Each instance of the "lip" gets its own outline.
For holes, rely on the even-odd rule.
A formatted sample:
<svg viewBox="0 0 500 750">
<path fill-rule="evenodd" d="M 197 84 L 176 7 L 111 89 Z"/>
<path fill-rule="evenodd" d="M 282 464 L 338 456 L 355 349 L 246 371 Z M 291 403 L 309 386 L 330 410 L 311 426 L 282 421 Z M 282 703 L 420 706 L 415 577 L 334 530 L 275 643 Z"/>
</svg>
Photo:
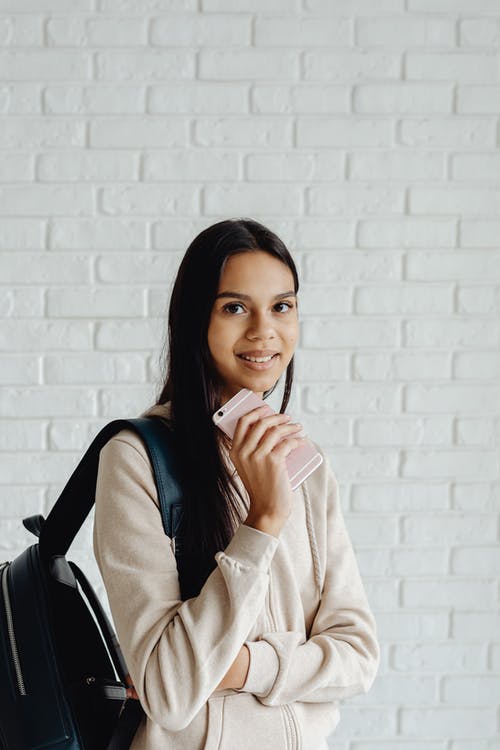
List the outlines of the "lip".
<svg viewBox="0 0 500 750">
<path fill-rule="evenodd" d="M 277 355 L 267 362 L 258 363 L 243 359 L 242 357 L 237 355 L 237 357 L 242 364 L 244 366 L 248 369 L 256 371 L 267 370 L 272 368 L 279 357 L 279 353 L 274 353 Z M 269 356 L 267 355 L 248 355 L 251 356 Z"/>
<path fill-rule="evenodd" d="M 238 352 L 237 356 L 243 355 L 257 357 L 263 357 L 277 354 L 278 352 L 275 350 L 250 350 L 246 351 Z"/>
</svg>

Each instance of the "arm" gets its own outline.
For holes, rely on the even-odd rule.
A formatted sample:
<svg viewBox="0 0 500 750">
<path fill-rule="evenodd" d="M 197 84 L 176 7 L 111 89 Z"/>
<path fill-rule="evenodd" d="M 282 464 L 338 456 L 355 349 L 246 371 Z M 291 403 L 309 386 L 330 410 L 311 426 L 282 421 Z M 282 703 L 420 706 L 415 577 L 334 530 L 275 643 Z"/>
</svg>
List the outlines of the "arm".
<svg viewBox="0 0 500 750">
<path fill-rule="evenodd" d="M 139 438 L 129 431 L 126 438 L 119 433 L 101 449 L 97 481 L 94 526 L 94 552 L 105 586 L 118 638 L 137 694 L 146 713 L 155 723 L 172 730 L 181 730 L 189 724 L 223 679 L 237 657 L 250 630 L 264 604 L 269 581 L 269 566 L 279 542 L 277 538 L 241 523 L 226 549 L 215 554 L 217 566 L 211 573 L 197 597 L 181 602 L 176 562 L 170 540 L 163 530 L 151 465 Z"/>
<path fill-rule="evenodd" d="M 350 539 L 344 521 L 338 493 L 338 485 L 327 458 L 323 455 L 325 464 L 322 494 L 326 491 L 326 507 L 327 561 L 321 601 L 311 628 L 311 635 L 307 641 L 302 632 L 265 632 L 259 641 L 246 642 L 251 654 L 249 672 L 242 691 L 253 692 L 263 704 L 273 706 L 295 701 L 324 702 L 343 699 L 369 690 L 378 670 L 380 654 L 376 633 L 376 624 L 368 603 Z"/>
</svg>

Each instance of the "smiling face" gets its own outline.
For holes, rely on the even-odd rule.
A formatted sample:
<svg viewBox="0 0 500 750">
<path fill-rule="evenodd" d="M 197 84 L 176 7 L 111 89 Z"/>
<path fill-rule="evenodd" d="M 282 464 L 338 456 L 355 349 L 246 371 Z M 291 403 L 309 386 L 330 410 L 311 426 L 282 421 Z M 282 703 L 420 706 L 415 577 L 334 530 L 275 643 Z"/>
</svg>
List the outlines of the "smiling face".
<svg viewBox="0 0 500 750">
<path fill-rule="evenodd" d="M 299 331 L 297 303 L 292 272 L 284 262 L 264 251 L 258 250 L 239 253 L 228 258 L 220 279 L 219 286 L 211 313 L 208 330 L 208 346 L 222 383 L 223 395 L 222 404 L 243 388 L 249 388 L 262 398 L 265 391 L 270 390 L 287 367 L 294 353 Z M 276 355 L 270 360 L 259 364 L 241 358 L 242 353 L 262 359 L 266 354 Z"/>
</svg>

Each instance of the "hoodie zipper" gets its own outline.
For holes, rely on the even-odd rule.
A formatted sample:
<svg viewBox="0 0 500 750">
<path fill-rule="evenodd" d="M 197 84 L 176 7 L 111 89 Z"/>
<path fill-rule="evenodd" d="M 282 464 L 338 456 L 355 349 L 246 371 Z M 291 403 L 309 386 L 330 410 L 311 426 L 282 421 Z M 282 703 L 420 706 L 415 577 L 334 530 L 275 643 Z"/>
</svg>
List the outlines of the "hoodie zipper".
<svg viewBox="0 0 500 750">
<path fill-rule="evenodd" d="M 18 650 L 15 636 L 10 596 L 7 579 L 8 569 L 10 561 L 3 563 L 0 567 L 0 571 L 2 574 L 2 587 L 7 627 L 7 631 L 10 647 L 12 662 L 20 695 L 27 695 L 21 668 Z"/>
<path fill-rule="evenodd" d="M 291 738 L 290 746 L 290 750 L 300 750 L 301 745 L 300 738 L 300 732 L 292 706 L 288 704 L 282 704 L 280 707 L 284 715 L 285 722 L 288 726 L 290 732 L 286 735 Z M 271 569 L 270 567 L 269 576 L 268 603 L 269 619 L 272 632 L 277 632 L 277 624 L 273 613 L 272 596 L 271 594 L 272 590 L 271 586 L 272 576 Z"/>
</svg>

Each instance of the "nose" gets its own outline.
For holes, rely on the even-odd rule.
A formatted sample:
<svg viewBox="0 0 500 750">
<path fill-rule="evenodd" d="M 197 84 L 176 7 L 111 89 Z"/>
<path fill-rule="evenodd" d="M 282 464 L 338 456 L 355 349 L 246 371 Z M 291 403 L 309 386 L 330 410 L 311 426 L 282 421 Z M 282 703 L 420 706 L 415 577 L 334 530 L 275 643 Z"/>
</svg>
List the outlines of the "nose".
<svg viewBox="0 0 500 750">
<path fill-rule="evenodd" d="M 251 340 L 263 340 L 263 341 L 275 338 L 275 330 L 273 320 L 264 312 L 261 313 L 257 312 L 251 316 L 247 332 L 247 337 Z"/>
</svg>

